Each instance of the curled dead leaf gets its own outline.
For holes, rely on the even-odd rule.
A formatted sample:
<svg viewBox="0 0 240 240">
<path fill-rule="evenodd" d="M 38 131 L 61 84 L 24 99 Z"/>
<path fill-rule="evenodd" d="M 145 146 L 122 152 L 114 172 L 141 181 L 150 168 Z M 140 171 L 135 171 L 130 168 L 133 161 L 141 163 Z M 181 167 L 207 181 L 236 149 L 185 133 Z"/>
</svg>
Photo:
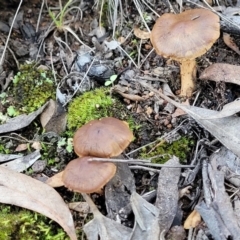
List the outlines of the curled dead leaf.
<svg viewBox="0 0 240 240">
<path fill-rule="evenodd" d="M 194 228 L 199 225 L 199 224 L 201 221 L 201 217 L 199 213 L 195 210 L 193 210 L 184 223 L 184 228 L 187 229 Z"/>
<path fill-rule="evenodd" d="M 233 65 L 229 64 L 221 63 L 216 63 L 214 64 L 213 64 L 207 68 L 201 73 L 200 78 L 202 80 L 210 80 L 218 82 L 222 81 L 224 82 L 233 83 L 239 85 L 240 85 L 240 66 Z"/>
<path fill-rule="evenodd" d="M 46 132 L 54 132 L 58 134 L 63 133 L 61 132 L 65 131 L 67 118 L 65 117 L 67 116 L 65 111 L 61 105 L 57 102 L 51 99 L 49 102 L 48 106 L 45 108 L 40 117 L 41 125 L 42 123 L 43 128 L 45 128 Z"/>
<path fill-rule="evenodd" d="M 150 37 L 151 32 L 148 32 L 144 31 L 139 28 L 135 27 L 134 30 L 134 35 L 139 38 L 142 39 L 149 39 Z"/>
<path fill-rule="evenodd" d="M 231 35 L 227 33 L 223 33 L 223 39 L 225 44 L 231 49 L 240 55 L 240 51 L 238 46 L 237 45 L 234 41 L 234 39 L 230 36 Z"/>
<path fill-rule="evenodd" d="M 20 144 L 16 147 L 15 152 L 19 152 L 24 151 L 28 149 L 28 144 L 22 143 L 24 144 Z"/>
<path fill-rule="evenodd" d="M 28 115 L 24 114 L 18 116 L 14 118 L 9 119 L 7 122 L 1 125 L 0 126 L 0 133 L 3 133 L 15 131 L 23 128 L 29 125 L 38 115 L 42 113 L 42 112 L 48 104 L 47 102 L 46 104 L 45 104 L 37 110 L 36 111 L 29 114 Z"/>
<path fill-rule="evenodd" d="M 239 112 L 240 112 L 240 99 L 236 99 L 236 100 L 225 105 L 224 105 L 222 110 L 218 112 L 214 115 L 210 116 L 206 118 L 203 119 L 215 119 L 228 117 L 233 115 Z"/>
<path fill-rule="evenodd" d="M 67 206 L 59 194 L 51 187 L 46 184 L 32 178 L 24 174 L 18 173 L 12 170 L 0 166 L 0 203 L 11 204 L 32 210 L 40 213 L 52 219 L 57 222 L 66 231 L 69 236 L 71 240 L 78 240 L 75 232 L 74 224 L 71 213 Z"/>
</svg>

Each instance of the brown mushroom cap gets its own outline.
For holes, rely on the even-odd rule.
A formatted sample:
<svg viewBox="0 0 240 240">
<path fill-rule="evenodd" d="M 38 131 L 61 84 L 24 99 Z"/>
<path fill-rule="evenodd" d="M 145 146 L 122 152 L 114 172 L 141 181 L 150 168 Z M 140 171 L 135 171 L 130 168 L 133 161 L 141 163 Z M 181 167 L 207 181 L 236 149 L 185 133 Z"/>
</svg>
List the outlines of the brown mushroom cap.
<svg viewBox="0 0 240 240">
<path fill-rule="evenodd" d="M 78 158 L 69 162 L 65 169 L 63 173 L 62 179 L 65 186 L 70 189 L 76 192 L 85 193 L 91 193 L 99 191 L 115 174 L 116 170 L 116 166 L 112 163 L 108 162 L 88 162 L 88 159 L 92 157 L 89 156 L 81 158 Z"/>
<path fill-rule="evenodd" d="M 126 122 L 117 119 L 112 117 L 107 117 L 97 120 L 93 120 L 78 129 L 74 136 L 73 143 L 75 153 L 79 156 L 93 156 L 106 158 L 108 157 L 117 156 L 123 152 L 123 151 L 129 144 L 133 139 L 133 135 Z"/>
<path fill-rule="evenodd" d="M 151 41 L 155 49 L 158 54 L 167 58 L 171 58 L 175 60 L 194 59 L 204 54 L 213 44 L 220 36 L 220 25 L 219 20 L 219 16 L 206 9 L 193 9 L 177 14 L 167 13 L 162 15 L 156 22 L 152 30 L 151 35 Z"/>
</svg>

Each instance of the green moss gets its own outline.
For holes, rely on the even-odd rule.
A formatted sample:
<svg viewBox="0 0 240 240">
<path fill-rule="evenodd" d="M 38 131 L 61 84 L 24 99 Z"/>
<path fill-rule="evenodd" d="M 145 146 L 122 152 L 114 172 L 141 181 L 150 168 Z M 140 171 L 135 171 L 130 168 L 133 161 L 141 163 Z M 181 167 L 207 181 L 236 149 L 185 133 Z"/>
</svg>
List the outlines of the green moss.
<svg viewBox="0 0 240 240">
<path fill-rule="evenodd" d="M 55 88 L 51 71 L 44 71 L 37 68 L 36 64 L 30 63 L 32 64 L 27 64 L 21 65 L 18 73 L 14 76 L 13 83 L 14 83 L 13 90 L 13 95 L 15 99 L 15 105 L 21 112 L 30 113 L 36 110 L 44 104 L 45 102 L 51 98 L 55 99 Z"/>
<path fill-rule="evenodd" d="M 179 158 L 181 163 L 186 163 L 186 160 L 191 148 L 194 144 L 193 138 L 181 137 L 179 140 L 175 141 L 170 144 L 163 140 L 157 143 L 153 146 L 153 145 L 147 147 L 142 150 L 141 154 L 140 154 L 142 158 L 150 158 L 159 155 L 163 155 L 152 159 L 152 162 L 162 164 L 169 160 L 172 155 L 174 155 Z"/>
<path fill-rule="evenodd" d="M 94 90 L 87 92 L 76 98 L 70 103 L 68 110 L 68 128 L 75 131 L 75 130 L 91 120 L 109 116 L 112 116 L 111 109 L 114 103 L 114 100 L 112 99 L 108 93 L 108 88 L 98 88 Z"/>
<path fill-rule="evenodd" d="M 64 240 L 69 239 L 65 232 L 59 225 L 48 218 L 40 214 L 32 212 L 28 210 L 22 209 L 15 207 L 11 207 L 8 205 L 0 204 L 0 240 L 10 240 L 14 239 L 23 240 L 39 240 L 37 239 L 46 240 Z"/>
</svg>

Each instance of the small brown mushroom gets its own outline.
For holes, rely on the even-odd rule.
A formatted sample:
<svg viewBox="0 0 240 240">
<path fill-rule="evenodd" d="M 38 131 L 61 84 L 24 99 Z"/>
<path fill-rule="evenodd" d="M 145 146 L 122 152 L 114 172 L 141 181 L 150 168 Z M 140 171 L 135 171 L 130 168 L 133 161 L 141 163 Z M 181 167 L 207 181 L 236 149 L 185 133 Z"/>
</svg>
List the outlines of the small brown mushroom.
<svg viewBox="0 0 240 240">
<path fill-rule="evenodd" d="M 158 54 L 164 57 L 173 59 L 180 63 L 181 77 L 181 95 L 184 96 L 191 97 L 192 93 L 195 88 L 196 70 L 196 63 L 195 59 L 207 52 L 219 37 L 220 33 L 220 29 L 219 16 L 206 9 L 193 9 L 177 14 L 167 13 L 162 15 L 156 22 L 151 33 L 151 41 L 154 48 Z"/>
<path fill-rule="evenodd" d="M 78 158 L 69 162 L 64 171 L 62 177 L 63 182 L 66 187 L 76 192 L 83 193 L 90 193 L 97 192 L 102 189 L 107 182 L 114 176 L 116 171 L 116 167 L 113 163 L 107 162 L 96 162 L 88 161 L 91 156 L 87 156 L 82 158 Z"/>
<path fill-rule="evenodd" d="M 108 117 L 97 120 L 93 120 L 78 129 L 74 136 L 73 143 L 75 153 L 80 157 L 85 156 L 93 156 L 105 158 L 116 156 L 122 153 L 129 144 L 133 139 L 133 135 L 126 122 L 117 119 L 112 117 Z"/>
</svg>

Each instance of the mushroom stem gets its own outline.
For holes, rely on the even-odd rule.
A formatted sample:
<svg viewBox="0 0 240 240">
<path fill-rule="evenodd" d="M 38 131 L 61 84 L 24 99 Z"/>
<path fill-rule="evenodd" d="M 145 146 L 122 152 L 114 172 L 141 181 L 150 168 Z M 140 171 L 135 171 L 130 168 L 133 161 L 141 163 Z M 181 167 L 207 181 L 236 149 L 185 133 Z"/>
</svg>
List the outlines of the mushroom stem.
<svg viewBox="0 0 240 240">
<path fill-rule="evenodd" d="M 88 204 L 90 208 L 92 213 L 93 213 L 95 217 L 99 215 L 101 215 L 101 214 L 97 207 L 94 203 L 89 195 L 85 193 L 81 193 L 83 197 Z"/>
<path fill-rule="evenodd" d="M 195 88 L 196 72 L 196 61 L 194 60 L 185 60 L 180 62 L 181 81 L 181 96 L 191 97 L 193 92 Z"/>
</svg>

